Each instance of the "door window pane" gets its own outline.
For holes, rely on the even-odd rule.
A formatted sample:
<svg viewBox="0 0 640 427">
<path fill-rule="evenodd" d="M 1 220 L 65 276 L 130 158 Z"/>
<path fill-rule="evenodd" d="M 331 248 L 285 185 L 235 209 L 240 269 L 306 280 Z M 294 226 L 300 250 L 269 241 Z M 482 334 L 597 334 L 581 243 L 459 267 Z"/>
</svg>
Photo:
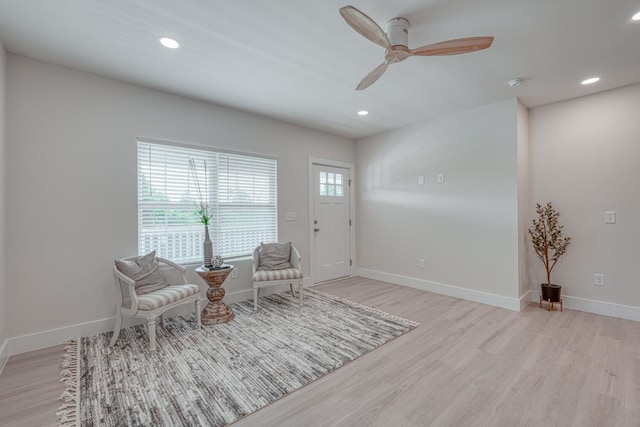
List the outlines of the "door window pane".
<svg viewBox="0 0 640 427">
<path fill-rule="evenodd" d="M 342 197 L 345 195 L 344 190 L 344 178 L 343 174 L 338 173 L 326 172 L 320 172 L 319 178 L 320 182 L 319 187 L 319 193 L 321 196 L 338 197 Z"/>
</svg>

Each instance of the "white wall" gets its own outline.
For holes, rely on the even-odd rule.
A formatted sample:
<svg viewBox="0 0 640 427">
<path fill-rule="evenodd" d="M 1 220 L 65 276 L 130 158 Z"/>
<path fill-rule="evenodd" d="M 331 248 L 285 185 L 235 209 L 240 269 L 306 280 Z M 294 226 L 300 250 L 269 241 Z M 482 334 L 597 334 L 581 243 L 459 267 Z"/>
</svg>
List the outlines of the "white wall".
<svg viewBox="0 0 640 427">
<path fill-rule="evenodd" d="M 573 239 L 566 255 L 557 265 L 552 274 L 552 282 L 563 285 L 563 295 L 604 302 L 608 302 L 640 308 L 640 277 L 638 273 L 640 228 L 640 84 L 626 87 L 530 110 L 532 177 L 533 201 L 543 203 L 551 200 L 561 213 L 560 220 L 565 226 L 565 233 Z M 534 286 L 545 281 L 543 265 L 531 255 L 530 263 Z M 604 211 L 617 211 L 617 224 L 604 224 Z M 605 273 L 605 287 L 596 287 L 593 283 L 593 273 Z M 606 314 L 618 315 L 621 307 L 613 307 L 614 311 Z"/>
<path fill-rule="evenodd" d="M 294 241 L 307 261 L 309 250 L 307 180 L 308 155 L 353 163 L 355 156 L 355 143 L 350 140 L 246 113 L 88 74 L 8 54 L 8 111 L 7 170 L 8 174 L 7 247 L 12 248 L 7 257 L 8 313 L 7 335 L 11 337 L 108 318 L 114 315 L 117 292 L 110 270 L 114 258 L 135 254 L 137 250 L 136 136 L 142 136 L 279 156 L 279 238 Z M 250 288 L 250 260 L 234 263 L 240 270 L 240 278 L 226 283 L 227 294 L 233 294 Z M 297 211 L 297 222 L 284 222 L 284 211 Z M 305 261 L 305 276 L 309 275 L 309 263 Z"/>
<path fill-rule="evenodd" d="M 517 100 L 512 99 L 453 115 L 444 119 L 391 131 L 357 141 L 357 222 L 358 270 L 360 274 L 516 309 L 519 309 L 518 245 Z M 437 173 L 445 173 L 445 184 L 436 184 Z M 426 269 L 420 269 L 418 261 L 421 257 L 426 260 Z M 418 185 L 419 175 L 425 175 L 425 185 Z"/>
<path fill-rule="evenodd" d="M 5 241 L 5 213 L 6 209 L 5 186 L 6 163 L 5 159 L 6 141 L 6 122 L 5 118 L 6 110 L 6 53 L 2 44 L 0 42 L 0 372 L 2 372 L 6 359 L 5 343 L 6 335 L 6 286 Z"/>
</svg>

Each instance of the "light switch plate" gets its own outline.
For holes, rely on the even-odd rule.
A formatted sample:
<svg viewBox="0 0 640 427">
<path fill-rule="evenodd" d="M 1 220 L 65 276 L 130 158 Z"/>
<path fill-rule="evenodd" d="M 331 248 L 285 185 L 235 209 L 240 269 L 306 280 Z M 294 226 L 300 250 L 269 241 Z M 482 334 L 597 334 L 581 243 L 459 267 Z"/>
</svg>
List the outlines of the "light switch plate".
<svg viewBox="0 0 640 427">
<path fill-rule="evenodd" d="M 440 184 L 445 182 L 445 174 L 443 173 L 439 173 L 437 176 L 437 183 L 439 183 Z"/>
<path fill-rule="evenodd" d="M 286 221 L 296 221 L 296 212 L 286 212 L 286 216 L 285 217 Z"/>
<path fill-rule="evenodd" d="M 422 175 L 418 177 L 418 184 L 420 185 L 424 185 L 425 183 L 425 177 Z"/>
<path fill-rule="evenodd" d="M 614 211 L 605 211 L 604 214 L 604 222 L 607 224 L 615 224 L 616 222 L 616 212 Z"/>
</svg>

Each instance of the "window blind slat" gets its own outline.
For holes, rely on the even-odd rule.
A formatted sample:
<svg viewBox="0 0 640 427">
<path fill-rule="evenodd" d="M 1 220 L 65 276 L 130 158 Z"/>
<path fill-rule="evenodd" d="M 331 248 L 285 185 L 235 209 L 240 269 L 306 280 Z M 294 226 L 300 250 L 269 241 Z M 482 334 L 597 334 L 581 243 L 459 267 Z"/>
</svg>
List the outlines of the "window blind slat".
<svg viewBox="0 0 640 427">
<path fill-rule="evenodd" d="M 194 149 L 185 147 L 138 141 L 138 253 L 144 254 L 156 249 L 158 255 L 179 262 L 201 262 L 203 255 L 204 228 L 196 212 L 196 203 L 202 200 L 209 204 L 211 213 L 209 229 L 216 254 L 226 257 L 250 254 L 261 241 L 277 241 L 277 162 L 273 159 L 238 154 Z M 196 163 L 197 177 L 188 169 L 191 158 Z"/>
</svg>

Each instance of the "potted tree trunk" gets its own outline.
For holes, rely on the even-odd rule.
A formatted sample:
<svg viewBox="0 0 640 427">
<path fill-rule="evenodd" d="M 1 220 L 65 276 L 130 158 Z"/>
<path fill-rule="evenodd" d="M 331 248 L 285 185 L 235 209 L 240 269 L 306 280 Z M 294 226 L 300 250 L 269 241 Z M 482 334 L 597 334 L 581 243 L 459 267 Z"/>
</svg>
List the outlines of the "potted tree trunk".
<svg viewBox="0 0 640 427">
<path fill-rule="evenodd" d="M 543 206 L 536 203 L 536 208 L 537 218 L 533 218 L 532 225 L 528 230 L 534 250 L 537 256 L 543 263 L 546 270 L 547 278 L 547 283 L 541 283 L 541 299 L 552 303 L 557 302 L 562 303 L 561 296 L 561 286 L 551 282 L 551 272 L 562 255 L 564 255 L 571 241 L 571 237 L 563 237 L 563 226 L 558 223 L 559 212 L 555 210 L 551 202 Z"/>
</svg>

